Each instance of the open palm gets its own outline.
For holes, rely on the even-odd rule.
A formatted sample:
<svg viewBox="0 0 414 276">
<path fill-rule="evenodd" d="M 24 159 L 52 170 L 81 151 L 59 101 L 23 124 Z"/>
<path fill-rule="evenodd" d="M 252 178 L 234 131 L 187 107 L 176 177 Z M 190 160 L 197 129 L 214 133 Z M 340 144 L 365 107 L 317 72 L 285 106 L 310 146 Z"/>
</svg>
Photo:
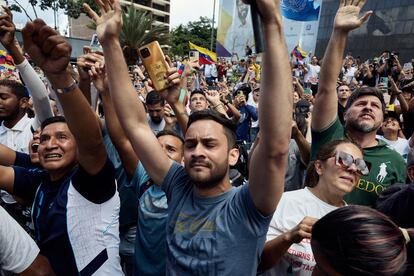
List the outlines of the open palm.
<svg viewBox="0 0 414 276">
<path fill-rule="evenodd" d="M 96 32 L 99 40 L 102 45 L 110 38 L 118 38 L 123 24 L 122 19 L 122 12 L 119 0 L 103 0 L 99 1 L 95 0 L 96 4 L 100 7 L 100 16 L 92 10 L 88 4 L 83 5 L 85 10 L 88 15 L 96 24 Z"/>
<path fill-rule="evenodd" d="M 335 19 L 334 28 L 338 30 L 347 31 L 351 31 L 359 27 L 368 20 L 372 12 L 367 12 L 360 18 L 360 12 L 366 1 L 352 1 L 356 4 L 349 3 L 351 4 L 346 4 L 344 0 L 341 0 L 340 8 L 338 10 Z"/>
</svg>

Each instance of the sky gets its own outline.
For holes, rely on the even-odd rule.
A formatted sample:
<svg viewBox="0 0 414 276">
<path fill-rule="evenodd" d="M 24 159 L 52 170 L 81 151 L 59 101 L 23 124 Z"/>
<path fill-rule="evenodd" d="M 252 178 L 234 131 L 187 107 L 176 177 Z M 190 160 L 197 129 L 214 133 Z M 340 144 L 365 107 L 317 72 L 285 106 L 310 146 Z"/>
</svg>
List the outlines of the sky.
<svg viewBox="0 0 414 276">
<path fill-rule="evenodd" d="M 181 24 L 185 24 L 189 22 L 198 20 L 200 16 L 206 16 L 212 19 L 213 13 L 214 0 L 170 0 L 171 4 L 170 17 L 170 22 L 171 28 L 177 27 Z M 218 8 L 220 0 L 216 0 L 216 11 L 215 26 L 217 26 L 218 14 Z"/>
<path fill-rule="evenodd" d="M 181 24 L 186 24 L 189 22 L 198 20 L 200 16 L 206 16 L 212 19 L 213 12 L 214 0 L 170 0 L 171 4 L 170 24 L 171 28 L 177 27 Z M 54 17 L 52 11 L 43 12 L 38 8 L 37 10 L 39 18 L 44 19 L 50 26 L 54 26 Z M 14 20 L 18 28 L 22 28 L 27 21 L 27 16 L 23 13 L 14 13 Z M 68 22 L 67 18 L 61 10 L 57 15 L 59 29 L 63 32 L 67 26 Z M 32 9 L 27 0 L 18 0 L 27 11 L 32 18 L 35 18 Z M 218 8 L 220 0 L 216 0 L 215 26 L 217 26 L 218 16 Z M 8 0 L 9 4 L 14 3 L 14 0 Z"/>
</svg>

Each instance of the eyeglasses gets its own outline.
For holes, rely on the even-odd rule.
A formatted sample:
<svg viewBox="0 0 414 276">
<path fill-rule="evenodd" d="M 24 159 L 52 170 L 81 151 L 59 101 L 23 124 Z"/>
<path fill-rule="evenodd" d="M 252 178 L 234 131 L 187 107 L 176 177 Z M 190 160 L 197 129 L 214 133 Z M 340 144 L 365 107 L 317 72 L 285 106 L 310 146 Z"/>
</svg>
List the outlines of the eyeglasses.
<svg viewBox="0 0 414 276">
<path fill-rule="evenodd" d="M 357 169 L 357 173 L 365 176 L 369 174 L 370 170 L 370 163 L 365 161 L 364 160 L 360 158 L 354 159 L 355 158 L 351 155 L 347 153 L 341 151 L 337 151 L 335 155 L 336 164 L 347 169 L 349 169 L 354 163 Z"/>
</svg>

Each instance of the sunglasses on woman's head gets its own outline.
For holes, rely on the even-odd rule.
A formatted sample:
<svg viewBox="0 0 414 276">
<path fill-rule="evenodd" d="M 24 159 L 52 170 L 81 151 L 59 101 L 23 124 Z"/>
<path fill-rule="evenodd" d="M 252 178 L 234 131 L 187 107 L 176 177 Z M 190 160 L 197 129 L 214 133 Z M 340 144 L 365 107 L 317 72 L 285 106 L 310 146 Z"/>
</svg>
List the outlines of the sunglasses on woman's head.
<svg viewBox="0 0 414 276">
<path fill-rule="evenodd" d="M 361 175 L 368 175 L 370 171 L 370 164 L 361 158 L 353 159 L 355 158 L 351 155 L 347 153 L 341 151 L 337 151 L 335 155 L 336 164 L 348 169 L 353 165 L 354 163 L 357 169 L 357 173 Z"/>
</svg>

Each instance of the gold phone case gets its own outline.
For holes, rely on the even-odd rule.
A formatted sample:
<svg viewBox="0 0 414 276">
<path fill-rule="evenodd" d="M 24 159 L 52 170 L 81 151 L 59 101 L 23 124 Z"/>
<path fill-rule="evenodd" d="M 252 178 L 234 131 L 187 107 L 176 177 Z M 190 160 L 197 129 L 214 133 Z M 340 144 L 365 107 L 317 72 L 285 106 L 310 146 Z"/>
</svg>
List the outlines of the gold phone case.
<svg viewBox="0 0 414 276">
<path fill-rule="evenodd" d="M 139 48 L 138 52 L 141 58 L 143 64 L 153 84 L 154 89 L 158 92 L 162 91 L 168 87 L 165 77 L 167 73 L 169 67 L 167 62 L 165 61 L 165 57 L 161 48 L 158 41 L 154 41 L 140 48 Z M 142 50 L 145 50 L 146 47 L 149 51 L 149 56 L 144 57 L 142 54 Z"/>
</svg>

